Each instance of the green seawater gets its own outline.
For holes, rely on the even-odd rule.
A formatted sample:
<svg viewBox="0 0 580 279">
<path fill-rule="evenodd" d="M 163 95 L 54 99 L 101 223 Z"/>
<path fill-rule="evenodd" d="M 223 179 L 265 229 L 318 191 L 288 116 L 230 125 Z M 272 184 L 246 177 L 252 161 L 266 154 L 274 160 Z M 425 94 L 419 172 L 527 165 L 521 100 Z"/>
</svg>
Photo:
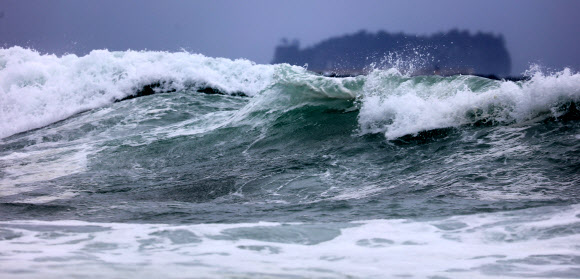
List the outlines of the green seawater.
<svg viewBox="0 0 580 279">
<path fill-rule="evenodd" d="M 21 153 L 24 157 L 3 161 L 3 177 L 23 173 L 15 179 L 15 194 L 2 196 L 3 219 L 80 220 L 105 222 L 172 223 L 217 223 L 271 221 L 284 222 L 325 222 L 460 215 L 552 205 L 578 204 L 579 143 L 580 125 L 576 120 L 546 119 L 538 122 L 504 125 L 476 124 L 425 131 L 388 141 L 381 133 L 362 134 L 358 121 L 360 106 L 355 99 L 335 100 L 315 100 L 282 108 L 273 101 L 244 114 L 248 107 L 257 106 L 252 98 L 201 94 L 194 91 L 181 91 L 138 98 L 82 113 L 43 128 L 16 135 L 4 140 L 0 146 L 2 154 Z M 52 167 L 65 175 L 42 181 L 32 176 L 50 175 Z"/>
</svg>

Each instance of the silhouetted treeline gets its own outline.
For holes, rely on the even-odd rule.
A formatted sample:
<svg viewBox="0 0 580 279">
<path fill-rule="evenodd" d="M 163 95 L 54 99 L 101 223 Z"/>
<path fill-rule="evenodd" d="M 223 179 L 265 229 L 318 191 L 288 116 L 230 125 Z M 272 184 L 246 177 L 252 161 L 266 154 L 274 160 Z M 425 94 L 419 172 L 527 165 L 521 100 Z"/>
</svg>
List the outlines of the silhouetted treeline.
<svg viewBox="0 0 580 279">
<path fill-rule="evenodd" d="M 414 67 L 417 74 L 441 74 L 445 75 L 458 73 L 487 75 L 508 76 L 511 71 L 511 58 L 506 48 L 503 37 L 481 32 L 472 35 L 467 31 L 452 30 L 445 33 L 439 33 L 429 36 L 417 36 L 400 33 L 392 34 L 382 31 L 375 33 L 370 33 L 363 31 L 354 34 L 331 38 L 323 41 L 309 48 L 300 49 L 298 41 L 289 42 L 285 39 L 276 49 L 273 63 L 287 63 L 300 66 L 308 64 L 308 69 L 312 71 L 343 74 L 361 73 L 373 63 L 379 67 L 404 66 Z"/>
</svg>

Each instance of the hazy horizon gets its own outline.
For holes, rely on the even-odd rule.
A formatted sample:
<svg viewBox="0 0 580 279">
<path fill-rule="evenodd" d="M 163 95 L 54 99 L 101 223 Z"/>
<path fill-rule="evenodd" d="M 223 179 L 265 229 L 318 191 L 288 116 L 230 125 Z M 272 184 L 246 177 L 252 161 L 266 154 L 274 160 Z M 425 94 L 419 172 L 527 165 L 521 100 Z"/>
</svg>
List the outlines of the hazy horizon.
<svg viewBox="0 0 580 279">
<path fill-rule="evenodd" d="M 580 8 L 580 1 L 488 1 L 482 2 L 444 1 L 440 2 L 420 1 L 392 2 L 366 1 L 359 2 L 335 1 L 304 1 L 282 2 L 256 1 L 239 2 L 229 1 L 196 2 L 114 1 L 9 1 L 0 6 L 0 45 L 6 48 L 16 45 L 33 48 L 41 52 L 61 54 L 66 53 L 85 54 L 94 49 L 125 50 L 154 50 L 175 51 L 184 50 L 212 57 L 245 58 L 258 63 L 271 63 L 275 47 L 284 38 L 300 40 L 302 49 L 329 38 L 362 31 L 375 32 L 382 30 L 392 33 L 402 32 L 411 35 L 429 35 L 455 29 L 504 35 L 512 60 L 512 74 L 519 75 L 533 63 L 555 70 L 571 67 L 575 70 L 580 69 L 580 55 L 577 50 L 580 43 L 580 24 L 576 16 Z"/>
</svg>

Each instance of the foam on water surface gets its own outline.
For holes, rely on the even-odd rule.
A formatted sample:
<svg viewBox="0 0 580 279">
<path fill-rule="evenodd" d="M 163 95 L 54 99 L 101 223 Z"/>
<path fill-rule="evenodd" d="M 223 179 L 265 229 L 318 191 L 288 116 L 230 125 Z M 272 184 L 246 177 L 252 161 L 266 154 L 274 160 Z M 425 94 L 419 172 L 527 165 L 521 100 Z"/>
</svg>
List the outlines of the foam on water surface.
<svg viewBox="0 0 580 279">
<path fill-rule="evenodd" d="M 88 153 L 81 145 L 80 149 L 74 148 L 57 147 L 48 149 L 26 152 L 15 152 L 0 158 L 0 165 L 3 176 L 0 180 L 0 197 L 16 195 L 21 193 L 32 192 L 43 188 L 41 182 L 43 182 L 85 171 L 87 162 L 86 157 Z M 71 198 L 75 196 L 74 193 L 62 188 L 50 189 L 51 194 L 21 199 L 15 202 L 28 203 L 43 203 L 63 198 Z"/>
<path fill-rule="evenodd" d="M 579 274 L 580 254 L 580 217 L 580 205 L 563 207 L 547 207 L 500 213 L 457 216 L 423 220 L 372 220 L 347 223 L 262 223 L 175 225 L 101 223 L 90 223 L 78 221 L 22 221 L 0 222 L 0 239 L 3 249 L 0 255 L 0 273 L 9 278 L 69 278 L 76 277 L 107 278 L 111 276 L 124 276 L 186 278 L 192 277 L 227 278 L 285 277 L 298 278 L 377 278 L 392 277 L 439 278 L 555 277 L 570 278 Z"/>
</svg>

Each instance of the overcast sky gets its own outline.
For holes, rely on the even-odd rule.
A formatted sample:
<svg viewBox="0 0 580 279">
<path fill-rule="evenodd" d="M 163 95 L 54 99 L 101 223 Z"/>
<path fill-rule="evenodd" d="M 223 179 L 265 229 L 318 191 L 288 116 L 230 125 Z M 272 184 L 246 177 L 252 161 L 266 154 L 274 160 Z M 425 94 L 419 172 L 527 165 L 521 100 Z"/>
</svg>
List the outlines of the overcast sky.
<svg viewBox="0 0 580 279">
<path fill-rule="evenodd" d="M 161 50 L 174 51 L 182 49 L 214 57 L 245 58 L 261 63 L 269 63 L 273 57 L 275 47 L 282 38 L 298 39 L 303 47 L 312 45 L 327 38 L 356 32 L 363 29 L 374 32 L 379 30 L 425 35 L 457 28 L 475 32 L 479 31 L 503 34 L 512 58 L 512 73 L 516 75 L 524 71 L 530 63 L 536 63 L 557 70 L 567 66 L 580 71 L 580 0 L 535 0 L 437 1 L 283 1 L 134 1 L 112 0 L 81 1 L 77 0 L 55 1 L 0 0 L 0 46 L 7 47 L 17 45 L 35 48 L 40 51 L 61 54 L 66 52 L 84 54 L 93 49 L 126 50 Z"/>
</svg>

